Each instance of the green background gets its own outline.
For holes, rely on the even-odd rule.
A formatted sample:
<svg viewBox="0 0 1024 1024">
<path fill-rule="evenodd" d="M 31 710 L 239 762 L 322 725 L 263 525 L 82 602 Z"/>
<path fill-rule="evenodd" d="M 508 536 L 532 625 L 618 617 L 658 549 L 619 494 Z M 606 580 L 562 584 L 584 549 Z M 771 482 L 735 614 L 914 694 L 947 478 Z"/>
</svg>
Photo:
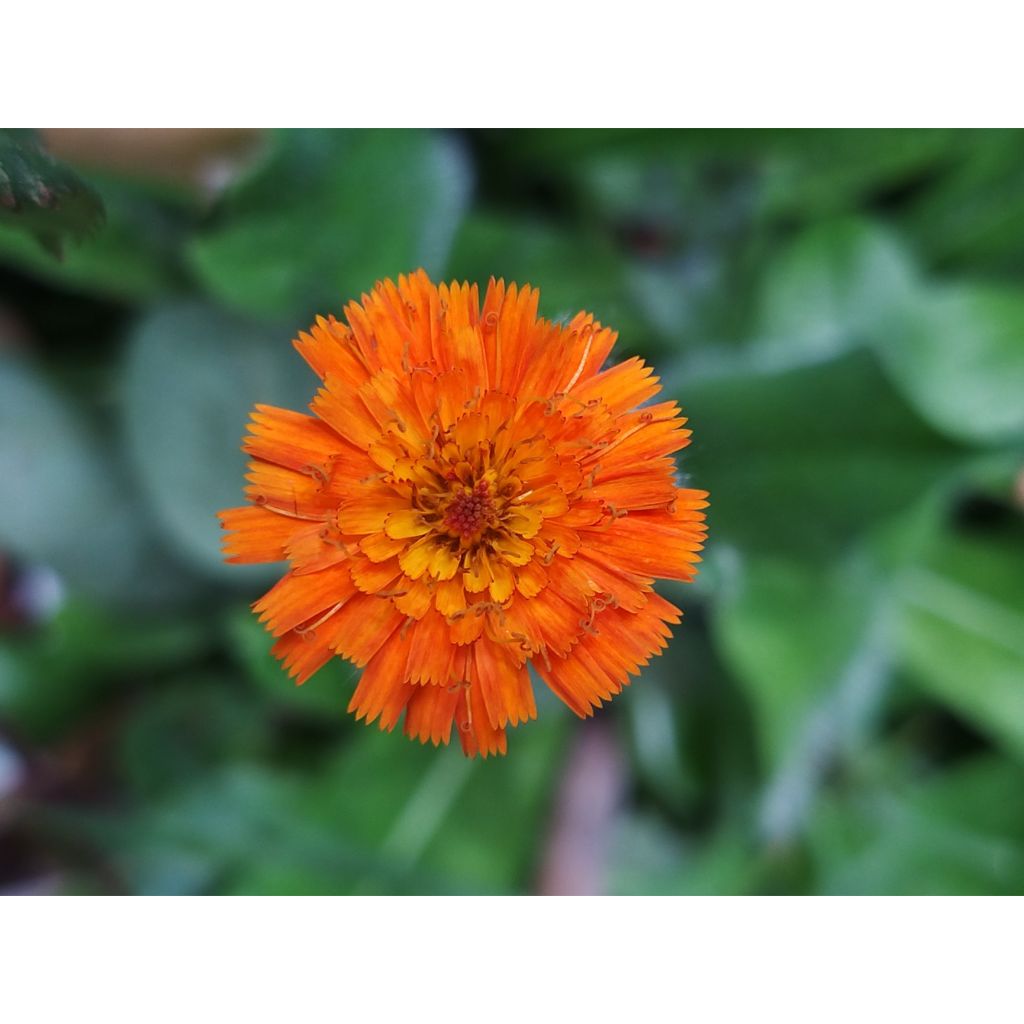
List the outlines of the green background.
<svg viewBox="0 0 1024 1024">
<path fill-rule="evenodd" d="M 0 891 L 79 893 L 1024 893 L 1024 135 L 1017 131 L 286 132 L 257 135 L 228 162 L 214 137 L 196 173 L 161 174 L 158 166 L 49 161 L 28 134 L 1 135 L 0 218 Z M 418 267 L 483 283 L 493 274 L 539 286 L 543 313 L 558 318 L 586 308 L 621 332 L 616 355 L 643 354 L 690 417 L 695 440 L 679 461 L 691 485 L 711 490 L 710 540 L 697 584 L 663 588 L 687 613 L 667 652 L 596 718 L 583 724 L 547 693 L 538 692 L 539 720 L 510 732 L 508 758 L 476 762 L 355 724 L 345 713 L 354 673 L 337 661 L 297 690 L 268 655 L 269 640 L 247 609 L 276 572 L 221 563 L 215 510 L 241 502 L 243 422 L 254 401 L 304 408 L 315 382 L 288 342 L 317 313 L 337 312 L 375 281 Z M 38 199 L 44 182 L 64 199 L 52 209 Z"/>
</svg>

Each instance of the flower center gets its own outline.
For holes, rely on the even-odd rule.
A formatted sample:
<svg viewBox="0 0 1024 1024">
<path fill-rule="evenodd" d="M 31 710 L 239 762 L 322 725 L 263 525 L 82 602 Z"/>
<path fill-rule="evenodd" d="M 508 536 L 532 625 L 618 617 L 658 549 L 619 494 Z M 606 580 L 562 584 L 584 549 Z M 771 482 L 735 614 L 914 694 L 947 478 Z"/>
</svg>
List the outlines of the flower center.
<svg viewBox="0 0 1024 1024">
<path fill-rule="evenodd" d="M 496 511 L 488 482 L 483 480 L 472 487 L 464 487 L 455 493 L 445 511 L 444 526 L 452 534 L 465 540 L 469 540 L 482 534 L 494 521 Z"/>
</svg>

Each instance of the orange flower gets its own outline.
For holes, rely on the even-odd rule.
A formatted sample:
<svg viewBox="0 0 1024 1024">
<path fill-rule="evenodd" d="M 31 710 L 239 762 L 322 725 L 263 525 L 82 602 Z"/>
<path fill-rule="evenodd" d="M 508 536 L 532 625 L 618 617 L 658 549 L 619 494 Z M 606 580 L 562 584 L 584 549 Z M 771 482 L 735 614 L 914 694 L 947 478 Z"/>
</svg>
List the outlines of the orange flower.
<svg viewBox="0 0 1024 1024">
<path fill-rule="evenodd" d="M 348 710 L 391 731 L 404 712 L 404 732 L 425 742 L 447 743 L 454 723 L 466 755 L 505 753 L 507 728 L 537 716 L 527 665 L 578 715 L 587 717 L 663 649 L 681 612 L 651 589 L 654 577 L 691 581 L 705 534 L 706 492 L 677 487 L 672 453 L 688 445 L 689 433 L 674 401 L 640 406 L 659 392 L 658 377 L 637 357 L 602 370 L 617 335 L 582 312 L 564 326 L 537 318 L 538 290 L 490 280 L 481 308 L 476 284 L 434 285 L 423 271 L 384 283 L 345 309 L 348 325 L 323 317 L 294 344 L 323 382 L 308 415 L 257 405 L 243 448 L 252 456 L 246 492 L 250 505 L 221 512 L 228 562 L 290 561 L 290 570 L 254 607 L 277 641 L 273 650 L 300 684 L 337 654 L 364 668 Z"/>
</svg>

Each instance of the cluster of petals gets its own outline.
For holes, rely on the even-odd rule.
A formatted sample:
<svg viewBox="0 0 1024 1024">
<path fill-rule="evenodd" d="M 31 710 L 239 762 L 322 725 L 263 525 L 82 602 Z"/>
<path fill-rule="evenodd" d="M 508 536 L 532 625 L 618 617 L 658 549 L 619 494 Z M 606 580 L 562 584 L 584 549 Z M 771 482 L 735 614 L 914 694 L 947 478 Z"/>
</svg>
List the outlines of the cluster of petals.
<svg viewBox="0 0 1024 1024">
<path fill-rule="evenodd" d="M 345 322 L 322 316 L 294 345 L 323 383 L 306 414 L 257 405 L 243 447 L 250 456 L 246 506 L 222 511 L 226 558 L 234 562 L 289 562 L 288 572 L 254 606 L 288 672 L 301 684 L 335 655 L 363 669 L 348 710 L 388 731 L 402 722 L 407 735 L 439 745 L 457 734 L 467 755 L 505 753 L 507 730 L 537 716 L 529 668 L 577 714 L 585 717 L 619 692 L 665 644 L 682 613 L 652 589 L 655 578 L 691 581 L 705 535 L 706 492 L 679 487 L 673 455 L 690 441 L 685 419 L 673 401 L 654 402 L 659 380 L 638 357 L 605 367 L 617 334 L 583 312 L 562 325 L 538 317 L 538 290 L 491 279 L 481 302 L 476 284 L 435 284 L 421 271 L 382 283 L 345 309 Z"/>
</svg>

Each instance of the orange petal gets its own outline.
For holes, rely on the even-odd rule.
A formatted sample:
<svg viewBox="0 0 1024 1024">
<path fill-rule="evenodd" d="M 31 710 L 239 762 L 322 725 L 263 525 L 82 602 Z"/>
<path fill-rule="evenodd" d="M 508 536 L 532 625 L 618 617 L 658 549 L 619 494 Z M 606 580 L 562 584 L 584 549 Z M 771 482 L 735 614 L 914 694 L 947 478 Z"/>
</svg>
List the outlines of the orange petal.
<svg viewBox="0 0 1024 1024">
<path fill-rule="evenodd" d="M 359 667 L 365 665 L 402 625 L 404 618 L 395 608 L 390 599 L 357 593 L 332 619 L 332 627 L 336 637 L 332 647 Z"/>
<path fill-rule="evenodd" d="M 467 687 L 459 688 L 457 705 L 455 713 L 458 723 L 460 741 L 464 754 L 469 757 L 475 757 L 478 753 L 484 758 L 492 755 L 505 754 L 507 750 L 506 734 L 504 728 L 495 728 L 489 718 L 479 685 L 474 684 Z"/>
<path fill-rule="evenodd" d="M 268 562 L 282 561 L 286 556 L 285 548 L 292 536 L 306 524 L 257 506 L 244 506 L 237 508 L 226 509 L 218 513 L 222 526 L 227 532 L 223 541 L 223 550 L 227 561 L 235 563 Z"/>
<path fill-rule="evenodd" d="M 447 617 L 460 613 L 466 608 L 466 595 L 461 578 L 452 578 L 454 579 L 439 582 L 435 589 L 435 606 L 440 614 Z"/>
<path fill-rule="evenodd" d="M 585 632 L 568 657 L 552 657 L 547 664 L 536 659 L 533 666 L 546 684 L 579 716 L 587 717 L 606 700 L 618 693 L 650 658 L 664 648 L 670 633 L 667 623 L 679 621 L 680 611 L 653 592 L 647 604 L 635 614 L 616 608 L 607 609 L 595 617 L 592 631 Z"/>
<path fill-rule="evenodd" d="M 449 742 L 452 725 L 462 686 L 426 685 L 413 688 L 406 707 L 404 731 L 407 736 L 418 739 L 421 743 L 432 742 L 435 746 Z"/>
<path fill-rule="evenodd" d="M 380 715 L 380 728 L 389 731 L 393 729 L 413 692 L 412 688 L 405 683 L 403 669 L 406 656 L 405 645 L 397 636 L 393 636 L 381 648 L 368 663 L 348 706 L 348 712 L 354 712 L 357 720 L 365 718 L 367 724 L 372 724 Z"/>
<path fill-rule="evenodd" d="M 358 388 L 369 376 L 365 366 L 353 352 L 352 332 L 333 317 L 318 317 L 316 323 L 309 332 L 302 332 L 297 340 L 293 342 L 294 347 L 321 379 L 333 376 L 350 389 Z"/>
<path fill-rule="evenodd" d="M 397 585 L 397 589 L 406 592 L 395 596 L 394 603 L 397 610 L 402 614 L 417 620 L 421 619 L 430 608 L 433 600 L 433 594 L 430 588 L 421 580 L 410 580 L 404 577 Z"/>
<path fill-rule="evenodd" d="M 491 725 L 497 729 L 510 724 L 514 726 L 536 717 L 536 709 L 526 664 L 517 664 L 507 645 L 498 644 L 486 639 L 480 639 L 472 647 L 475 671 L 474 680 L 480 691 Z"/>
<path fill-rule="evenodd" d="M 306 681 L 334 655 L 326 641 L 315 633 L 298 633 L 293 630 L 279 638 L 272 647 L 272 654 L 282 661 L 290 677 L 295 678 L 296 684 L 300 685 Z"/>
<path fill-rule="evenodd" d="M 391 512 L 384 521 L 384 531 L 389 538 L 396 539 L 402 539 L 423 536 L 431 531 L 431 527 L 424 521 L 423 514 L 415 509 L 407 508 Z"/>
<path fill-rule="evenodd" d="M 431 609 L 418 621 L 412 623 L 408 629 L 409 642 L 405 676 L 412 683 L 448 684 L 451 680 L 452 666 L 456 650 L 450 639 L 448 626 L 443 616 Z"/>
<path fill-rule="evenodd" d="M 280 636 L 289 631 L 308 622 L 335 604 L 345 604 L 356 592 L 347 565 L 328 567 L 320 572 L 306 575 L 287 574 L 252 606 L 274 636 Z"/>
<path fill-rule="evenodd" d="M 382 485 L 368 485 L 343 504 L 338 513 L 338 525 L 343 532 L 349 534 L 374 534 L 382 531 L 389 516 L 398 510 L 408 509 L 409 499 Z"/>
<path fill-rule="evenodd" d="M 373 561 L 378 562 L 385 561 L 399 554 L 408 546 L 404 540 L 395 540 L 388 537 L 382 531 L 363 537 L 359 544 L 360 549 Z"/>
</svg>

